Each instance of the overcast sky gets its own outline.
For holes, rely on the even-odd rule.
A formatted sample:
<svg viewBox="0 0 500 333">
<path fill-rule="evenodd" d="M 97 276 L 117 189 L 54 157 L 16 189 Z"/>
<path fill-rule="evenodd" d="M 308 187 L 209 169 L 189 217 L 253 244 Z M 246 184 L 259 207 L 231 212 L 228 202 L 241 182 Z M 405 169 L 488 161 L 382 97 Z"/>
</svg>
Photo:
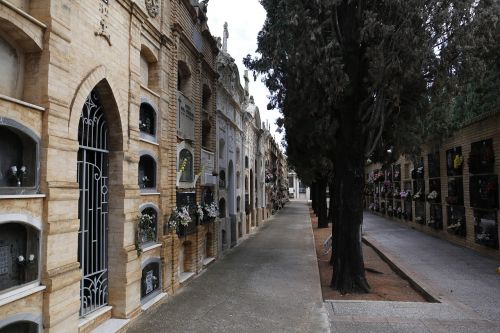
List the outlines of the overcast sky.
<svg viewBox="0 0 500 333">
<path fill-rule="evenodd" d="M 245 68 L 241 60 L 248 54 L 254 56 L 257 48 L 257 35 L 264 23 L 266 16 L 266 12 L 260 4 L 258 0 L 210 0 L 207 13 L 208 19 L 208 25 L 213 36 L 222 38 L 224 21 L 228 23 L 229 38 L 228 41 L 228 52 L 235 60 L 240 72 L 242 85 L 244 86 L 243 76 Z M 267 110 L 268 98 L 269 92 L 259 77 L 254 82 L 252 72 L 249 73 L 250 83 L 250 95 L 253 95 L 260 112 L 262 121 L 268 121 L 271 126 L 271 132 L 279 144 L 282 136 L 279 133 L 275 132 L 276 128 L 275 122 L 280 115 L 277 110 Z"/>
</svg>

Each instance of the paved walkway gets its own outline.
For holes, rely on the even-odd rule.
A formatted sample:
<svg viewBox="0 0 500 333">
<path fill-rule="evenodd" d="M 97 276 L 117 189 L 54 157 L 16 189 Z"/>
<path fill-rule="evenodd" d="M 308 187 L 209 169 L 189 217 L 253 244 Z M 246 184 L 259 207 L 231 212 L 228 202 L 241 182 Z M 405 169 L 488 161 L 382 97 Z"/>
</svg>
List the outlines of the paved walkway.
<svg viewBox="0 0 500 333">
<path fill-rule="evenodd" d="M 157 308 L 142 316 L 127 332 L 239 332 L 299 332 L 304 333 L 329 332 L 329 324 L 326 310 L 322 301 L 318 271 L 311 227 L 308 216 L 308 209 L 304 201 L 292 201 L 279 214 L 268 221 L 259 231 L 214 264 L 203 274 L 191 282 L 180 292 L 166 301 Z"/>
<path fill-rule="evenodd" d="M 363 230 L 365 237 L 401 268 L 439 299 L 440 303 L 382 302 L 339 301 L 329 302 L 328 308 L 333 332 L 475 332 L 500 332 L 500 275 L 494 273 L 500 262 L 481 256 L 471 250 L 454 245 L 448 242 L 425 234 L 376 215 L 365 213 Z"/>
</svg>

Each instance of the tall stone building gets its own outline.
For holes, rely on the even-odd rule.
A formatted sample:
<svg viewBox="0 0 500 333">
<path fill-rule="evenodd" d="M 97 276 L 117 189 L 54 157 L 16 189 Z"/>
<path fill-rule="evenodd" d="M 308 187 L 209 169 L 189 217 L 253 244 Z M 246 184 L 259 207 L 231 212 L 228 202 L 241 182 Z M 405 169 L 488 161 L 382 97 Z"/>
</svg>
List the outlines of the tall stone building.
<svg viewBox="0 0 500 333">
<path fill-rule="evenodd" d="M 249 93 L 249 85 L 248 70 L 244 72 L 245 87 L 245 93 L 246 99 L 243 108 L 245 111 L 243 119 L 244 135 L 244 176 L 245 206 L 246 220 L 243 228 L 247 234 L 257 227 L 264 219 L 263 209 L 265 205 L 263 200 L 264 196 L 264 159 L 265 143 L 259 109 L 256 105 L 253 97 Z"/>
<path fill-rule="evenodd" d="M 217 142 L 218 146 L 217 169 L 219 178 L 218 187 L 218 194 L 220 214 L 219 242 L 219 250 L 223 251 L 235 245 L 239 239 L 246 233 L 243 222 L 245 218 L 243 204 L 243 182 L 242 178 L 244 173 L 243 146 L 243 120 L 244 114 L 242 108 L 245 102 L 245 92 L 240 82 L 240 74 L 234 59 L 227 52 L 227 47 L 229 34 L 226 22 L 224 26 L 224 34 L 217 60 L 217 69 L 219 76 L 217 92 Z"/>
<path fill-rule="evenodd" d="M 174 206 L 201 202 L 203 193 L 209 201 L 215 184 L 212 174 L 200 170 L 210 168 L 205 155 L 215 154 L 215 58 L 218 50 L 206 24 L 206 5 L 195 1 L 163 1 L 95 0 L 91 1 L 11 0 L 0 3 L 0 327 L 33 332 L 88 332 L 105 321 L 115 329 L 124 325 L 166 294 L 175 292 L 181 283 L 204 267 L 216 255 L 217 243 L 210 224 L 191 224 L 175 233 L 166 223 Z M 207 167 L 201 167 L 202 154 Z"/>
<path fill-rule="evenodd" d="M 197 221 L 195 212 L 197 203 L 209 204 L 213 202 L 216 179 L 213 175 L 215 158 L 215 129 L 216 77 L 215 62 L 218 51 L 217 44 L 207 27 L 206 4 L 195 1 L 172 1 L 173 35 L 175 52 L 173 52 L 175 66 L 172 71 L 177 79 L 176 100 L 172 105 L 177 110 L 176 165 L 177 174 L 176 181 L 176 204 L 178 208 L 189 207 L 192 219 L 187 227 L 182 227 L 178 235 L 171 234 L 173 263 L 173 288 L 187 281 L 206 266 L 216 255 L 217 243 L 216 226 L 211 226 L 214 222 Z"/>
</svg>

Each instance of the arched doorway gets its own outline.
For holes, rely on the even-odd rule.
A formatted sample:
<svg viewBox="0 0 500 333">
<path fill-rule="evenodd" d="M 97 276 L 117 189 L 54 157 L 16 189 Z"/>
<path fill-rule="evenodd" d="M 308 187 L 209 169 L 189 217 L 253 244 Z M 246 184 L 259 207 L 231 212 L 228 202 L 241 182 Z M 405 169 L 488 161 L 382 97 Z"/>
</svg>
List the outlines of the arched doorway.
<svg viewBox="0 0 500 333">
<path fill-rule="evenodd" d="M 95 87 L 88 96 L 82 109 L 78 131 L 78 139 L 79 145 L 77 171 L 77 178 L 79 185 L 79 210 L 80 228 L 78 234 L 78 258 L 82 272 L 80 291 L 81 304 L 80 309 L 80 316 L 84 316 L 108 304 L 108 233 L 109 211 L 109 154 L 110 150 L 109 143 L 109 131 L 104 110 L 103 100 L 99 90 Z"/>
<path fill-rule="evenodd" d="M 230 238 L 231 236 L 230 242 L 232 248 L 236 243 L 236 219 L 235 196 L 235 185 L 234 180 L 235 176 L 234 173 L 234 169 L 232 159 L 228 166 L 228 188 L 227 186 L 228 194 L 228 204 L 229 212 L 230 234 Z"/>
<path fill-rule="evenodd" d="M 254 226 L 255 226 L 254 213 L 255 196 L 254 177 L 253 171 L 251 168 L 250 173 L 250 205 L 249 209 L 250 211 L 251 225 Z"/>
<path fill-rule="evenodd" d="M 234 172 L 233 163 L 234 162 L 230 161 L 228 167 L 228 172 L 227 176 L 228 182 L 227 188 L 228 194 L 228 202 L 229 214 L 230 216 L 235 214 L 235 195 L 234 176 Z"/>
</svg>

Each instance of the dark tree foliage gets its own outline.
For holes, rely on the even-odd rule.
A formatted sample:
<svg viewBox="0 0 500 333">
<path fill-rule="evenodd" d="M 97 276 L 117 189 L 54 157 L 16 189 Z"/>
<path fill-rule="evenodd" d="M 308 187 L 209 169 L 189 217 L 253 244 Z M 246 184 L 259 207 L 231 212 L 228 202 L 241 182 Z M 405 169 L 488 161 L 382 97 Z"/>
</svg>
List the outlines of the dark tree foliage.
<svg viewBox="0 0 500 333">
<path fill-rule="evenodd" d="M 258 37 L 259 58 L 244 60 L 246 66 L 262 76 L 271 94 L 269 108 L 279 108 L 284 117 L 280 122 L 286 129 L 287 152 L 290 163 L 300 176 L 315 182 L 326 176 L 333 180 L 330 196 L 334 203 L 333 226 L 333 270 L 332 287 L 343 292 L 367 292 L 369 287 L 365 277 L 361 245 L 362 203 L 362 190 L 364 186 L 364 165 L 367 157 L 385 159 L 384 153 L 389 145 L 394 147 L 393 154 L 400 152 L 413 153 L 423 141 L 448 131 L 464 118 L 459 110 L 466 110 L 473 101 L 486 96 L 490 105 L 498 105 L 498 95 L 491 94 L 490 89 L 498 83 L 498 5 L 497 1 L 473 0 L 445 1 L 419 0 L 261 0 L 267 12 L 267 19 Z M 484 67 L 496 67 L 496 73 L 475 73 L 473 69 L 477 61 Z"/>
</svg>

